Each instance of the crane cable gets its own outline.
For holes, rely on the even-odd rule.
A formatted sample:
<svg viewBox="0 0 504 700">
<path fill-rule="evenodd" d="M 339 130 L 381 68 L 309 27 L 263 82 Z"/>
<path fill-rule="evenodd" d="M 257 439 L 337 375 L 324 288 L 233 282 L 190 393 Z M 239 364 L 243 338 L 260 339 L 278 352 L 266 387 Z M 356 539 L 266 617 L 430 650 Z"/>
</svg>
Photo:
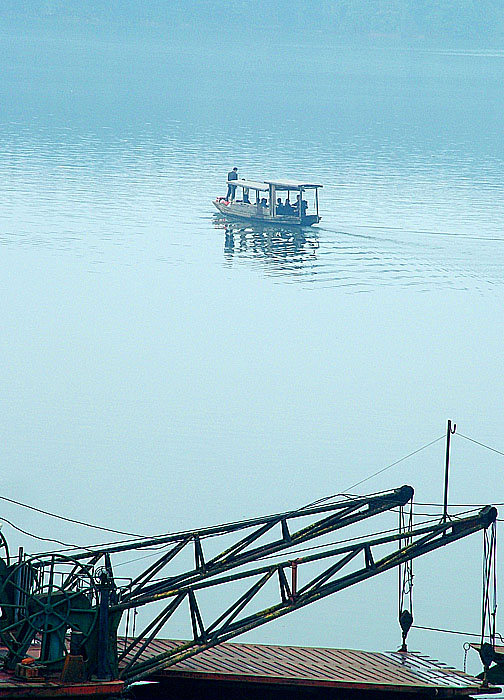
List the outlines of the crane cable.
<svg viewBox="0 0 504 700">
<path fill-rule="evenodd" d="M 496 616 L 497 610 L 497 585 L 496 554 L 497 550 L 496 543 L 496 523 L 494 521 L 489 529 L 483 532 L 483 575 L 482 598 L 481 635 L 479 652 L 484 668 L 484 683 L 487 684 L 487 673 L 491 664 L 495 659 Z M 490 642 L 484 641 L 487 636 Z"/>
<path fill-rule="evenodd" d="M 67 517 L 0 495 L 0 500 L 2 500 L 53 518 L 101 531 L 142 539 L 147 537 L 147 536 L 97 525 L 84 521 Z M 397 465 L 443 439 L 445 436 L 444 434 L 409 453 L 401 458 L 371 474 L 367 477 L 346 488 L 343 492 L 336 493 L 316 500 L 311 503 L 305 505 L 300 509 L 305 509 L 322 503 L 330 500 L 336 497 L 343 497 L 348 498 L 348 492 L 354 488 Z M 504 456 L 503 452 L 465 435 L 457 431 L 457 435 L 467 440 L 483 447 L 491 451 Z M 37 539 L 55 542 L 58 544 L 65 544 L 56 539 L 44 538 L 25 532 L 28 535 Z M 2 519 L 16 529 L 22 530 L 6 519 Z M 422 505 L 437 506 L 437 504 L 418 503 L 416 505 Z M 80 547 L 76 545 L 65 545 L 71 548 L 79 549 Z M 481 505 L 479 504 L 452 504 L 455 505 Z M 184 536 L 186 532 L 175 533 Z M 246 522 L 246 520 L 236 522 L 241 524 Z M 99 546 L 104 546 L 111 543 L 105 543 Z"/>
<path fill-rule="evenodd" d="M 329 500 L 338 496 L 343 496 L 347 494 L 347 492 L 356 487 L 393 467 L 445 438 L 444 434 L 435 439 L 388 465 L 375 472 L 367 477 L 344 489 L 343 492 L 337 493 L 330 496 L 324 497 L 306 505 L 302 508 L 308 508 Z"/>
<path fill-rule="evenodd" d="M 487 445 L 481 442 L 467 436 L 459 432 L 456 434 L 467 440 L 485 448 L 500 455 L 504 456 L 504 452 L 501 451 Z"/>
<path fill-rule="evenodd" d="M 413 622 L 413 560 L 409 559 L 399 565 L 398 572 L 399 593 L 398 608 L 398 618 L 402 633 L 402 642 L 401 651 L 407 652 L 406 638 Z M 399 539 L 398 544 L 399 550 L 408 548 L 413 543 L 413 501 L 410 500 L 408 514 L 405 506 L 401 506 L 399 510 L 399 534 L 407 534 L 406 540 Z"/>
<path fill-rule="evenodd" d="M 327 501 L 337 497 L 346 496 L 350 490 L 375 477 L 411 457 L 415 455 L 434 444 L 444 439 L 447 436 L 444 434 L 420 447 L 392 463 L 380 469 L 352 485 L 346 488 L 341 492 L 328 496 L 319 499 L 303 506 L 304 509 Z M 504 452 L 488 445 L 482 442 L 469 437 L 457 431 L 457 435 L 471 442 L 500 455 L 504 456 Z M 441 504 L 422 503 L 416 505 L 429 505 L 436 506 Z M 483 504 L 457 504 L 460 505 L 485 505 Z M 501 503 L 495 505 L 504 505 Z"/>
<path fill-rule="evenodd" d="M 42 514 L 47 516 L 86 527 L 113 533 L 118 534 L 135 537 L 143 537 L 135 533 L 127 532 L 101 526 L 96 525 L 80 520 L 70 518 L 44 510 L 31 505 L 26 504 L 4 496 L 0 496 L 0 499 L 19 506 Z"/>
</svg>

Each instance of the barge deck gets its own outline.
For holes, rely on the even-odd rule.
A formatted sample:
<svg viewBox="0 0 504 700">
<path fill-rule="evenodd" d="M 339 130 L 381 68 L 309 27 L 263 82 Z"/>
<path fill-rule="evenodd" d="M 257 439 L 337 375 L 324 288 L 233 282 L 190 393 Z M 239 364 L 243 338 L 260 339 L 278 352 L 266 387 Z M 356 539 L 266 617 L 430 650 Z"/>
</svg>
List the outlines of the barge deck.
<svg viewBox="0 0 504 700">
<path fill-rule="evenodd" d="M 322 697 L 329 693 L 331 698 L 345 697 L 388 698 L 400 697 L 459 698 L 500 692 L 500 688 L 484 686 L 480 680 L 417 652 L 375 652 L 340 649 L 233 643 L 223 643 L 186 659 L 152 676 L 151 680 L 159 682 L 159 693 L 183 699 L 201 696 L 234 698 L 274 696 L 278 698 L 299 694 Z M 167 651 L 181 643 L 174 640 L 154 639 L 143 652 L 144 658 Z M 144 690 L 150 697 L 155 689 L 149 684 Z"/>
</svg>

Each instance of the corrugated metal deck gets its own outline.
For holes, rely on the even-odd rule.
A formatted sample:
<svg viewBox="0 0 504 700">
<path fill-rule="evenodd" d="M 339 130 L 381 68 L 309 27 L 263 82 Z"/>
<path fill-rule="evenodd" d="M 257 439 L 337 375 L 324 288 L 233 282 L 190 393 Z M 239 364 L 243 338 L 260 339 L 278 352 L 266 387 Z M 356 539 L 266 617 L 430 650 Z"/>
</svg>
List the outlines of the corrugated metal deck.
<svg viewBox="0 0 504 700">
<path fill-rule="evenodd" d="M 346 690 L 434 694 L 438 697 L 463 696 L 499 692 L 499 688 L 483 688 L 480 680 L 418 653 L 374 652 L 338 649 L 231 643 L 223 643 L 185 660 L 157 674 L 155 679 L 191 679 L 211 681 L 250 683 L 262 683 L 303 687 L 337 688 Z M 155 639 L 143 653 L 142 658 L 166 651 L 177 645 L 178 641 Z"/>
</svg>

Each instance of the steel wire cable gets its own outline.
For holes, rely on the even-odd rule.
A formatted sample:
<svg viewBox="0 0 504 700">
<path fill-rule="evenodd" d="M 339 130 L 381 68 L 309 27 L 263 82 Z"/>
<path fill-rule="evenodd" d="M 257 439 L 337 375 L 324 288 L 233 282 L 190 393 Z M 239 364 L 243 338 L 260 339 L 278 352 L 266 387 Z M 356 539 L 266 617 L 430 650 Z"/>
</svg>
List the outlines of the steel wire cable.
<svg viewBox="0 0 504 700">
<path fill-rule="evenodd" d="M 219 528 L 238 526 L 243 526 L 244 530 L 249 522 L 251 526 L 259 519 L 256 517 L 246 519 L 228 522 L 213 526 L 217 531 L 208 533 L 203 532 L 209 528 L 197 528 L 193 529 L 159 534 L 152 536 L 139 536 L 132 539 L 127 539 L 96 544 L 81 548 L 85 549 L 102 548 L 119 544 L 128 544 L 138 542 L 140 548 L 143 540 L 161 539 L 167 537 L 175 538 L 171 542 L 179 541 L 190 536 L 197 536 L 201 539 L 204 539 L 221 536 L 223 534 L 231 534 L 219 532 Z M 302 508 L 295 510 L 277 514 L 278 516 L 297 517 L 304 515 L 301 511 L 305 510 L 310 506 L 303 506 Z M 355 499 L 361 499 L 370 498 L 390 491 L 381 491 L 364 496 L 356 495 Z M 338 501 L 329 505 L 336 506 L 340 504 L 344 505 L 351 496 L 345 495 L 346 500 Z M 334 498 L 334 494 L 326 499 Z M 72 547 L 72 549 L 78 549 L 82 547 Z M 51 554 L 51 552 L 47 552 L 44 554 Z M 156 546 L 152 544 L 152 549 Z M 299 516 L 295 514 L 299 512 Z"/>
<path fill-rule="evenodd" d="M 390 464 L 378 470 L 372 474 L 344 489 L 343 492 L 338 493 L 331 496 L 324 497 L 302 507 L 304 508 L 311 507 L 327 501 L 337 496 L 345 495 L 349 491 L 359 485 L 390 469 L 398 464 L 415 455 L 434 444 L 445 438 L 444 434 L 422 446 Z"/>
<path fill-rule="evenodd" d="M 413 624 L 412 626 L 413 628 L 442 633 L 446 633 L 458 635 L 469 636 L 478 638 L 481 637 L 481 632 L 477 633 L 473 633 L 460 631 L 450 630 L 446 629 L 427 626 L 417 625 Z M 504 643 L 504 637 L 499 633 L 495 631 L 495 636 L 499 638 L 500 641 Z M 490 635 L 485 635 L 486 638 Z"/>
<path fill-rule="evenodd" d="M 3 520 L 20 532 L 36 539 L 54 542 L 72 550 L 84 549 L 89 551 L 117 544 L 126 544 L 139 540 L 161 538 L 167 536 L 178 536 L 182 538 L 197 533 L 204 528 L 164 533 L 160 535 L 147 536 L 97 525 L 84 521 L 56 514 L 4 496 L 0 496 L 1 500 L 23 507 L 41 514 L 85 527 L 127 536 L 135 539 L 108 542 L 85 546 L 81 546 L 62 542 L 53 538 L 47 538 L 25 531 L 3 517 Z M 381 474 L 443 439 L 444 434 L 431 441 L 348 487 L 344 491 L 321 498 L 303 506 L 300 511 L 329 501 L 337 497 L 342 498 L 341 503 L 346 499 L 360 496 L 347 493 L 352 489 Z M 467 440 L 503 456 L 503 452 L 458 432 L 457 435 Z M 255 517 L 226 523 L 220 526 L 244 525 L 255 520 Z M 201 533 L 200 538 L 216 537 L 222 533 Z M 416 505 L 432 507 L 441 507 L 441 504 L 433 503 L 419 503 Z M 485 504 L 453 504 L 453 507 L 480 506 Z M 369 496 L 379 495 L 387 491 L 379 491 Z M 504 503 L 497 503 L 500 507 Z M 157 549 L 153 544 L 153 548 Z M 54 552 L 46 552 L 50 554 Z"/>
<path fill-rule="evenodd" d="M 318 545 L 313 545 L 309 547 L 302 548 L 287 552 L 287 554 L 295 554 L 313 550 L 320 549 L 336 545 L 349 543 L 360 540 L 372 538 L 381 535 L 397 532 L 397 527 L 379 531 L 368 534 L 347 538 Z M 411 531 L 411 535 L 415 535 L 415 529 L 429 524 L 434 520 L 438 520 L 438 515 L 434 514 L 428 519 L 417 522 Z M 280 553 L 278 554 L 268 554 L 257 558 L 261 560 L 283 557 L 286 553 Z M 455 519 L 462 515 L 466 515 L 475 511 L 473 510 L 456 514 L 456 516 L 451 516 Z"/>
<path fill-rule="evenodd" d="M 350 486 L 343 491 L 317 500 L 302 507 L 307 508 L 329 500 L 338 496 L 346 496 L 350 490 L 356 487 L 393 467 L 418 453 L 445 438 L 444 434 L 392 463 Z M 457 431 L 457 435 L 471 442 L 500 455 L 504 456 L 504 452 L 483 443 Z M 487 504 L 452 504 L 453 507 L 478 506 L 483 506 Z M 436 506 L 442 507 L 442 504 L 432 503 L 417 503 L 417 505 Z M 504 503 L 493 504 L 501 507 Z"/>
<path fill-rule="evenodd" d="M 274 554 L 268 554 L 257 557 L 257 561 L 279 558 L 290 555 L 326 548 L 337 545 L 348 543 L 392 533 L 397 532 L 397 527 L 387 529 L 353 537 L 297 549 L 290 551 Z M 429 518 L 428 519 L 417 522 L 411 532 L 414 537 L 415 533 L 415 529 L 429 524 L 434 520 L 439 519 L 439 514 L 415 513 L 413 515 L 418 515 Z M 455 520 L 462 516 L 466 516 L 477 511 L 479 509 L 472 509 L 453 514 L 450 517 Z M 154 556 L 157 553 L 154 553 L 116 564 L 120 566 Z M 157 578 L 152 581 L 162 581 L 166 578 Z M 395 509 L 392 509 L 388 512 L 399 512 Z M 160 550 L 169 547 L 161 547 Z"/>
<path fill-rule="evenodd" d="M 76 549 L 87 551 L 91 554 L 94 552 L 84 545 L 73 545 L 66 543 L 54 538 L 44 537 L 30 532 L 16 525 L 16 524 L 4 517 L 0 517 L 0 520 L 6 523 L 14 529 L 29 537 L 42 541 L 58 543 L 65 547 L 65 549 L 54 550 L 49 553 L 52 554 L 59 554 Z M 45 556 L 47 553 L 43 553 L 36 556 Z"/>
<path fill-rule="evenodd" d="M 504 456 L 504 452 L 483 443 L 467 436 L 457 431 L 457 435 L 473 443 L 483 447 L 502 456 Z"/>
<path fill-rule="evenodd" d="M 68 543 L 66 543 L 54 538 L 49 538 L 33 534 L 27 531 L 16 525 L 11 521 L 4 517 L 0 517 L 0 520 L 6 523 L 14 529 L 22 533 L 23 534 L 38 540 L 57 543 L 62 545 L 65 547 L 71 548 L 75 546 Z"/>
<path fill-rule="evenodd" d="M 0 499 L 45 515 L 51 517 L 72 523 L 91 528 L 109 532 L 116 534 L 120 534 L 135 537 L 144 537 L 135 533 L 126 532 L 114 529 L 96 525 L 83 521 L 56 514 L 15 500 L 4 496 L 0 496 Z"/>
<path fill-rule="evenodd" d="M 26 535 L 42 541 L 54 542 L 62 545 L 66 549 L 55 550 L 51 550 L 41 553 L 41 556 L 50 555 L 56 552 L 60 553 L 81 550 L 86 550 L 91 552 L 111 545 L 127 543 L 138 540 L 119 540 L 93 544 L 88 546 L 65 543 L 54 538 L 49 538 L 36 535 L 21 528 L 5 518 L 0 518 L 6 522 L 15 529 Z M 198 530 L 188 530 L 175 533 L 170 533 L 154 536 L 161 538 L 168 534 L 179 535 L 181 540 L 189 535 L 198 533 Z M 416 512 L 415 514 L 424 517 L 436 518 L 439 514 L 431 513 Z M 156 552 L 162 550 L 165 545 L 159 546 L 153 545 L 147 548 Z M 255 519 L 250 519 L 223 524 L 225 525 L 236 524 L 242 524 Z M 219 536 L 220 533 L 211 533 L 207 535 L 201 535 L 201 539 Z M 458 517 L 473 511 L 469 510 L 450 515 L 452 517 Z M 419 503 L 415 505 L 425 505 L 433 507 L 437 506 L 442 507 L 442 504 L 435 504 Z M 457 504 L 453 507 L 460 507 L 470 505 L 482 506 L 485 504 Z M 152 539 L 147 536 L 138 537 L 140 545 L 142 539 Z M 378 495 L 386 492 L 377 492 L 371 495 Z M 397 512 L 397 509 L 392 508 L 389 512 Z M 354 495 L 357 498 L 362 496 Z M 25 507 L 31 508 L 30 505 Z M 60 517 L 53 514 L 56 517 Z"/>
<path fill-rule="evenodd" d="M 490 504 L 486 503 L 452 503 L 449 507 L 472 507 L 476 508 L 479 507 L 483 507 Z M 422 502 L 414 502 L 419 506 L 434 507 L 438 507 L 442 508 L 444 504 L 431 502 L 432 503 Z M 504 502 L 494 502 L 490 505 L 499 506 L 504 506 Z"/>
<path fill-rule="evenodd" d="M 111 545 L 129 542 L 129 540 L 122 540 L 117 542 L 113 542 L 91 545 L 87 547 L 79 545 L 66 545 L 66 549 L 43 552 L 40 556 L 46 556 L 57 552 L 61 553 L 65 552 L 85 549 L 91 552 L 98 551 L 102 548 Z M 154 552 L 154 554 L 136 558 L 129 561 L 136 561 L 143 558 L 147 558 L 168 547 L 173 545 L 173 541 L 168 545 L 164 544 L 156 546 L 144 547 Z M 297 551 L 307 551 L 310 549 L 315 549 L 333 544 L 338 544 L 338 542 L 346 542 L 370 536 L 371 535 L 363 535 L 358 537 L 341 540 L 337 542 L 305 548 Z M 437 513 L 430 513 L 416 512 L 415 515 L 435 519 L 439 517 Z M 198 530 L 181 532 L 181 539 L 185 536 L 198 533 Z M 396 527 L 391 529 L 372 533 L 371 536 L 395 531 Z M 452 517 L 458 517 L 472 511 L 464 511 L 452 515 Z M 60 542 L 57 540 L 52 540 L 48 538 L 40 538 L 30 533 L 24 533 L 31 536 L 50 541 Z M 398 512 L 396 508 L 391 508 L 388 512 Z M 208 537 L 217 537 L 220 533 L 208 535 Z M 427 520 L 417 524 L 425 524 L 431 521 Z M 204 540 L 207 536 L 205 535 L 200 537 Z M 158 536 L 163 538 L 163 535 Z"/>
<path fill-rule="evenodd" d="M 415 455 L 434 444 L 445 438 L 444 434 L 437 438 L 417 449 L 405 456 L 397 460 L 391 464 L 381 469 L 367 477 L 353 484 L 344 490 L 345 492 L 356 487 L 393 467 L 411 457 Z"/>
</svg>

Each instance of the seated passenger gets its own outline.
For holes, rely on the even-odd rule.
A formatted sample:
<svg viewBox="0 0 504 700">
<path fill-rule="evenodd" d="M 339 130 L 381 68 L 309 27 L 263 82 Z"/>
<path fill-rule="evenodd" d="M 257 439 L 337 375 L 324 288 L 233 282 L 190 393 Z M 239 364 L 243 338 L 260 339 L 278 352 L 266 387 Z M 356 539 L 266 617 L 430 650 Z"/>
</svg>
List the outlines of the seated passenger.
<svg viewBox="0 0 504 700">
<path fill-rule="evenodd" d="M 262 198 L 260 202 L 260 207 L 267 208 L 268 204 L 267 205 L 267 200 L 266 198 Z"/>
<path fill-rule="evenodd" d="M 277 199 L 276 206 L 276 212 L 278 215 L 282 215 L 284 212 L 284 206 L 280 197 Z"/>
<path fill-rule="evenodd" d="M 287 199 L 285 200 L 284 209 L 284 214 L 289 215 L 293 215 L 294 211 L 289 199 Z"/>
<path fill-rule="evenodd" d="M 307 201 L 305 200 L 301 200 L 301 208 L 302 216 L 305 216 L 307 211 L 308 205 Z"/>
</svg>

